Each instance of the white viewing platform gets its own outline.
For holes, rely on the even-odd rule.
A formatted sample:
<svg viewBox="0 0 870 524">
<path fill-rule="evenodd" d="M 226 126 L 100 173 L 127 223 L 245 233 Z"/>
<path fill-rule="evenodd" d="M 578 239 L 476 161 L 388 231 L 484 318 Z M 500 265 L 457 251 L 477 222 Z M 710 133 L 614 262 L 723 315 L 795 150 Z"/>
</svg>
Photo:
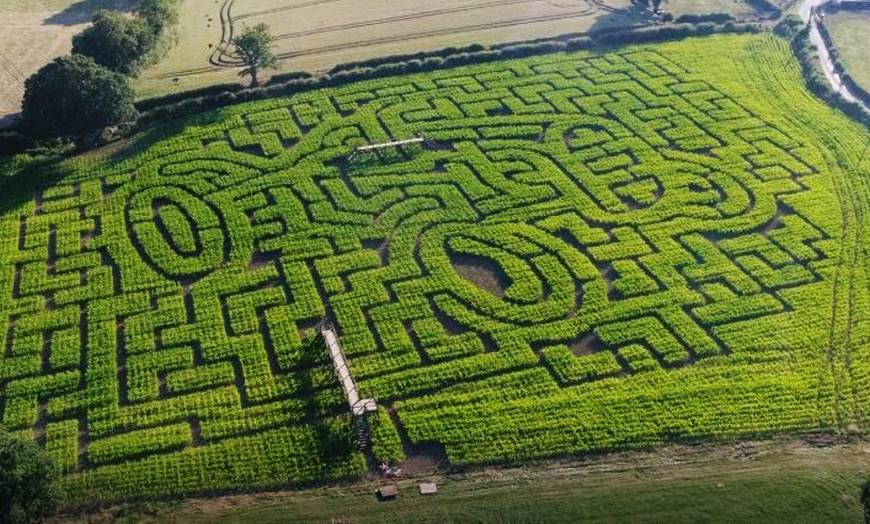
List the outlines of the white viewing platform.
<svg viewBox="0 0 870 524">
<path fill-rule="evenodd" d="M 362 416 L 369 412 L 377 411 L 377 405 L 374 399 L 360 399 L 358 390 L 348 367 L 347 362 L 339 344 L 337 336 L 331 327 L 323 326 L 321 332 L 330 354 L 335 369 L 337 373 L 352 413 L 355 416 Z"/>
<path fill-rule="evenodd" d="M 410 144 L 419 143 L 423 143 L 426 139 L 423 137 L 415 137 L 415 138 L 379 143 L 356 147 L 348 157 L 348 161 L 357 154 L 375 150 L 393 147 L 397 147 Z"/>
</svg>

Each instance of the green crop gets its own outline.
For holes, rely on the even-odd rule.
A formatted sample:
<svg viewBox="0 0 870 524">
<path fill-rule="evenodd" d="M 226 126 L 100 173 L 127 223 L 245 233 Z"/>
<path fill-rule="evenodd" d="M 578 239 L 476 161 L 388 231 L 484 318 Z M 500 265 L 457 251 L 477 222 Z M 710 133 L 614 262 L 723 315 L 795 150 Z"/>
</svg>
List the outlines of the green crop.
<svg viewBox="0 0 870 524">
<path fill-rule="evenodd" d="M 423 444 L 439 443 L 455 465 L 648 447 L 665 443 L 807 431 L 861 430 L 870 402 L 870 338 L 865 223 L 870 194 L 858 159 L 868 134 L 807 94 L 786 44 L 771 35 L 710 37 L 596 54 L 558 54 L 365 82 L 229 108 L 187 123 L 182 132 L 123 155 L 92 156 L 68 161 L 60 181 L 0 216 L 0 342 L 0 413 L 3 425 L 39 441 L 58 460 L 74 500 L 111 499 L 285 485 L 361 476 L 368 458 L 355 447 L 355 428 L 316 326 L 324 319 L 335 326 L 360 390 L 380 405 L 369 421 L 375 460 L 400 460 Z M 429 143 L 347 157 L 358 145 L 421 136 Z"/>
</svg>

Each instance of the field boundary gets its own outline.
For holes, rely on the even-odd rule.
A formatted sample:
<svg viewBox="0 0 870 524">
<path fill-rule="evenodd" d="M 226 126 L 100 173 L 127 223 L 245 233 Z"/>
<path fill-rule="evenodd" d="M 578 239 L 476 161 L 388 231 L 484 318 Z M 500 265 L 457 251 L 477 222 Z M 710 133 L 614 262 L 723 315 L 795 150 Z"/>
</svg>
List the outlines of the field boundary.
<svg viewBox="0 0 870 524">
<path fill-rule="evenodd" d="M 848 92 L 863 103 L 866 107 L 870 107 L 870 93 L 858 84 L 849 73 L 845 65 L 840 58 L 839 53 L 833 38 L 825 24 L 823 17 L 815 22 L 821 37 L 829 51 L 829 55 L 831 59 L 833 70 L 839 76 L 843 86 Z M 844 9 L 836 4 L 826 4 L 824 10 L 826 14 L 832 14 L 842 10 L 859 11 L 870 13 L 870 3 L 860 4 L 862 7 L 853 7 L 848 9 Z"/>
<path fill-rule="evenodd" d="M 618 451 L 599 455 L 531 460 L 506 464 L 491 464 L 465 467 L 461 469 L 428 469 L 410 473 L 398 481 L 404 493 L 413 492 L 417 482 L 436 480 L 438 484 L 451 483 L 478 485 L 482 482 L 504 481 L 529 482 L 530 469 L 534 471 L 535 482 L 557 478 L 590 479 L 598 476 L 630 474 L 633 478 L 657 478 L 655 471 L 673 470 L 675 475 L 682 476 L 681 471 L 709 464 L 739 467 L 742 463 L 751 465 L 777 457 L 805 457 L 811 454 L 829 455 L 867 444 L 866 439 L 838 436 L 828 433 L 813 433 L 795 437 L 776 436 L 764 439 L 692 444 L 674 444 L 647 451 Z M 148 513 L 156 503 L 161 510 L 176 514 L 180 510 L 193 508 L 200 518 L 221 507 L 236 508 L 278 503 L 308 496 L 322 496 L 325 490 L 339 490 L 343 493 L 372 492 L 383 483 L 378 475 L 370 474 L 365 477 L 338 484 L 273 486 L 268 488 L 199 493 L 192 496 L 168 496 L 139 501 L 114 503 L 100 502 L 68 506 L 51 520 L 67 522 L 71 518 L 86 518 L 91 522 L 142 511 Z M 861 486 L 855 485 L 856 498 L 860 496 Z"/>
<path fill-rule="evenodd" d="M 207 110 L 212 110 L 243 102 L 297 94 L 325 87 L 334 87 L 353 82 L 421 72 L 426 72 L 466 65 L 553 53 L 586 50 L 604 51 L 623 44 L 654 43 L 715 34 L 759 33 L 767 26 L 760 23 L 727 23 L 723 24 L 706 23 L 696 24 L 670 24 L 665 26 L 610 30 L 587 34 L 569 33 L 542 40 L 520 41 L 485 46 L 474 44 L 461 48 L 449 47 L 439 50 L 411 55 L 396 55 L 349 63 L 354 66 L 348 69 L 348 64 L 337 64 L 325 74 L 316 77 L 310 73 L 302 72 L 277 75 L 283 78 L 297 76 L 294 80 L 247 89 L 235 83 L 212 86 L 200 90 L 141 100 L 135 104 L 143 113 L 134 131 L 140 131 L 160 122 L 165 122 Z M 364 65 L 371 62 L 379 63 L 374 68 Z M 406 56 L 417 56 L 405 62 Z M 470 52 L 463 49 L 479 49 Z M 168 98 L 170 103 L 161 103 Z"/>
<path fill-rule="evenodd" d="M 870 129 L 870 114 L 864 105 L 859 102 L 847 100 L 829 81 L 828 73 L 820 63 L 819 55 L 813 42 L 811 29 L 817 25 L 804 24 L 801 20 L 795 17 L 802 28 L 791 27 L 788 17 L 776 27 L 775 33 L 787 39 L 790 43 L 791 50 L 800 63 L 804 82 L 808 90 L 831 106 L 841 111 L 849 117 Z"/>
</svg>

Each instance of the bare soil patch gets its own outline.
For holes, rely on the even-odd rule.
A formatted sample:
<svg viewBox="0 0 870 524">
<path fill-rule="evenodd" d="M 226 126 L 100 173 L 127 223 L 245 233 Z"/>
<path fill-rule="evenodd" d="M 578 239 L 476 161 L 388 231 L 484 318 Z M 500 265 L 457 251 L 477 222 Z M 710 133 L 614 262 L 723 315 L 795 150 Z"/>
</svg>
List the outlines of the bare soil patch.
<svg viewBox="0 0 870 524">
<path fill-rule="evenodd" d="M 488 258 L 469 255 L 451 254 L 450 258 L 453 266 L 457 273 L 465 279 L 498 298 L 503 298 L 505 295 L 505 291 L 510 285 L 510 280 L 498 264 Z"/>
</svg>

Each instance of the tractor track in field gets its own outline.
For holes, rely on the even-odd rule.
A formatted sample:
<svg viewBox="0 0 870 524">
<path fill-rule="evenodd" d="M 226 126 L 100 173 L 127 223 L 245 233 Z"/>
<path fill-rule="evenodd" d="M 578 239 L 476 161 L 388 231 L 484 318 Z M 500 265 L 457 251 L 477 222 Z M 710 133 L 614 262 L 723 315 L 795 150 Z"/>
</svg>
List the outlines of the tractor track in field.
<svg viewBox="0 0 870 524">
<path fill-rule="evenodd" d="M 498 7 L 519 4 L 537 3 L 541 0 L 498 0 L 480 4 L 469 5 L 452 8 L 438 9 L 409 14 L 392 16 L 369 21 L 354 22 L 310 30 L 287 33 L 276 35 L 275 40 L 301 37 L 359 28 L 415 20 L 432 16 L 438 16 L 493 7 Z M 593 8 L 588 8 L 582 12 L 592 12 Z"/>
<path fill-rule="evenodd" d="M 826 156 L 827 170 L 831 175 L 833 193 L 839 205 L 839 244 L 832 256 L 833 266 L 829 274 L 831 284 L 830 307 L 825 338 L 819 342 L 819 351 L 824 351 L 824 370 L 820 370 L 817 397 L 820 424 L 838 432 L 851 433 L 855 424 L 863 427 L 864 419 L 858 380 L 852 366 L 853 355 L 865 335 L 860 325 L 862 321 L 861 309 L 868 293 L 861 268 L 870 254 L 864 245 L 866 236 L 864 230 L 868 225 L 865 206 L 870 196 L 870 188 L 860 173 L 861 158 L 868 150 L 846 152 L 847 167 L 853 159 L 856 163 L 849 172 L 839 159 Z M 816 140 L 819 148 L 829 151 L 843 151 L 841 130 L 835 128 L 817 127 L 818 133 Z M 810 114 L 797 111 L 789 104 L 778 108 L 795 116 L 788 119 L 801 126 L 812 126 L 817 123 Z M 765 68 L 764 85 L 774 86 L 780 83 L 775 67 Z M 807 93 L 807 100 L 814 99 L 813 95 Z"/>
<path fill-rule="evenodd" d="M 839 352 L 846 349 L 850 335 L 852 306 L 853 282 L 853 274 L 844 274 L 844 265 L 847 273 L 855 261 L 854 246 L 850 248 L 846 243 L 851 243 L 851 239 L 847 240 L 849 236 L 849 226 L 852 219 L 848 204 L 854 204 L 848 196 L 843 196 L 844 188 L 835 185 L 835 193 L 841 205 L 841 238 L 840 259 L 835 269 L 832 284 L 832 302 L 830 326 L 828 334 L 828 344 L 826 350 L 826 361 L 829 374 L 833 383 L 834 396 L 833 405 L 835 419 L 834 424 L 842 430 L 844 420 L 841 403 L 841 382 L 838 377 L 836 361 Z M 845 298 L 841 297 L 841 278 L 849 279 Z M 840 334 L 838 327 L 841 315 L 845 315 L 846 330 Z M 838 348 L 842 339 L 842 347 Z M 840 303 L 845 300 L 844 304 Z"/>
<path fill-rule="evenodd" d="M 476 24 L 425 31 L 401 35 L 388 36 L 338 44 L 333 44 L 277 54 L 278 58 L 282 59 L 321 54 L 340 50 L 357 48 L 390 43 L 491 29 L 562 20 L 589 16 L 602 9 L 598 2 L 583 2 L 586 6 L 583 10 L 526 18 Z M 277 41 L 388 24 L 392 24 L 488 8 L 540 2 L 540 0 L 495 0 L 486 3 L 430 10 L 422 12 L 393 16 L 367 21 L 353 22 L 309 30 L 281 34 L 274 36 Z M 242 64 L 228 52 L 234 33 L 234 25 L 238 20 L 264 14 L 341 1 L 342 0 L 320 0 L 259 12 L 246 14 L 235 17 L 231 13 L 236 0 L 224 0 L 220 13 L 221 29 L 220 42 L 209 57 L 209 64 L 218 67 L 238 67 Z"/>
<path fill-rule="evenodd" d="M 236 0 L 223 0 L 220 10 L 219 15 L 221 29 L 221 33 L 219 43 L 213 50 L 209 57 L 209 63 L 216 66 L 220 64 L 219 60 L 224 54 L 227 47 L 233 39 L 233 30 L 234 30 L 231 11 Z"/>
<path fill-rule="evenodd" d="M 314 0 L 308 2 L 258 11 L 254 11 L 240 15 L 234 18 L 233 22 L 258 16 L 273 14 L 281 12 L 290 11 L 308 7 L 312 7 L 327 4 L 340 2 L 345 0 Z"/>
<path fill-rule="evenodd" d="M 378 38 L 347 44 L 330 45 L 306 49 L 296 52 L 282 53 L 276 56 L 280 58 L 288 58 L 313 55 L 354 48 L 426 38 L 454 34 L 458 34 L 481 30 L 523 25 L 534 23 L 568 19 L 588 16 L 591 12 L 585 12 L 541 17 L 493 23 L 469 25 L 464 27 L 427 31 L 405 35 Z"/>
<path fill-rule="evenodd" d="M 856 314 L 856 300 L 862 300 L 857 296 L 860 291 L 861 282 L 858 278 L 863 275 L 856 269 L 866 263 L 866 241 L 864 233 L 864 228 L 866 223 L 865 206 L 870 196 L 867 186 L 860 174 L 856 172 L 859 188 L 852 187 L 848 194 L 854 214 L 856 231 L 854 237 L 854 250 L 851 262 L 847 322 L 844 334 L 844 345 L 842 359 L 844 375 L 849 378 L 848 390 L 851 394 L 852 408 L 852 421 L 857 423 L 862 427 L 865 422 L 857 382 L 853 368 L 851 364 L 853 347 L 852 336 L 853 328 L 861 322 L 860 314 Z M 869 139 L 856 163 L 856 171 L 860 170 L 862 160 L 870 143 Z"/>
<path fill-rule="evenodd" d="M 854 372 L 851 365 L 853 346 L 853 329 L 860 320 L 856 312 L 856 295 L 860 292 L 858 279 L 860 275 L 856 269 L 862 262 L 863 254 L 865 219 L 861 196 L 868 197 L 866 185 L 860 183 L 860 188 L 845 180 L 834 182 L 834 191 L 840 203 L 841 209 L 841 239 L 840 258 L 833 275 L 832 311 L 826 351 L 826 361 L 834 393 L 833 406 L 836 428 L 841 431 L 849 431 L 849 426 L 854 423 L 863 424 L 863 415 L 860 405 L 859 393 L 855 385 Z M 828 132 L 829 140 L 836 140 L 836 135 L 832 132 Z M 841 279 L 847 279 L 846 284 L 841 284 Z"/>
</svg>

